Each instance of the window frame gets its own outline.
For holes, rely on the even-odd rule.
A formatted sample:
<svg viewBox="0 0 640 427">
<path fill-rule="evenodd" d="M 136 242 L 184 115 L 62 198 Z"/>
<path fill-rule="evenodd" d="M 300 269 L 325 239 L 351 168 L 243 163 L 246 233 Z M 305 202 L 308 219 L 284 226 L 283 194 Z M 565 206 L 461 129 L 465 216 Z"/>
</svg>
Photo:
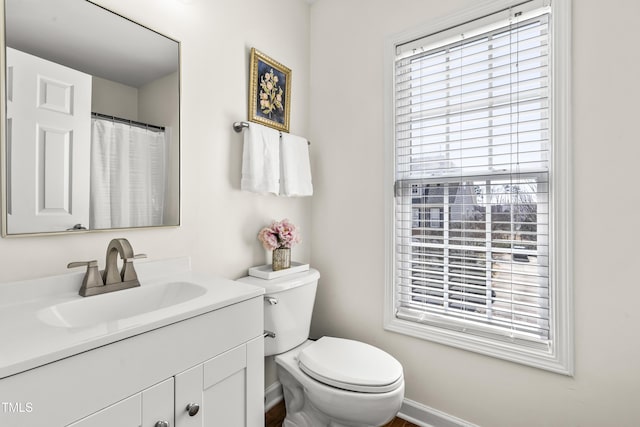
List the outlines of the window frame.
<svg viewBox="0 0 640 427">
<path fill-rule="evenodd" d="M 549 174 L 550 197 L 549 202 L 549 244 L 552 249 L 549 260 L 551 345 L 545 350 L 533 348 L 518 340 L 499 340 L 483 334 L 470 335 L 458 330 L 397 318 L 396 313 L 397 292 L 395 282 L 396 249 L 395 234 L 395 138 L 394 71 L 397 46 L 439 31 L 444 31 L 522 3 L 514 0 L 485 1 L 473 8 L 432 21 L 418 27 L 390 37 L 385 41 L 385 246 L 385 282 L 384 329 L 391 331 L 570 376 L 574 374 L 573 329 L 572 225 L 570 220 L 572 216 L 571 122 L 570 111 L 571 89 L 570 49 L 571 45 L 571 0 L 556 0 L 551 2 L 551 48 L 550 79 L 552 83 L 550 113 L 552 123 L 551 142 L 552 157 Z"/>
</svg>

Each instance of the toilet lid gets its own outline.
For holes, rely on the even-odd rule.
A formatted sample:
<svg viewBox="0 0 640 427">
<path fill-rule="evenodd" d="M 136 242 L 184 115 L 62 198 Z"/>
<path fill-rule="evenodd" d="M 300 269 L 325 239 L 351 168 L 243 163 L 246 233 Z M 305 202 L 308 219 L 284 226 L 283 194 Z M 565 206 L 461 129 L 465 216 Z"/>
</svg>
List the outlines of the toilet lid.
<svg viewBox="0 0 640 427">
<path fill-rule="evenodd" d="M 323 337 L 301 351 L 298 357 L 299 366 L 306 374 L 323 383 L 335 387 L 352 391 L 372 393 L 381 393 L 395 390 L 402 382 L 403 373 L 401 364 L 389 354 L 371 345 L 356 341 L 331 337 Z"/>
</svg>

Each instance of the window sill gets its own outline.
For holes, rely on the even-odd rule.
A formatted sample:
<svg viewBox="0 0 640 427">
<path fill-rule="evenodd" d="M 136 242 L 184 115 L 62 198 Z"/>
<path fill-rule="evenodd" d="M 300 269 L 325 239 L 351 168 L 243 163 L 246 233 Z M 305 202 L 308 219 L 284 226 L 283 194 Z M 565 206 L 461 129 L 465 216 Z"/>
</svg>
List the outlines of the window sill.
<svg viewBox="0 0 640 427">
<path fill-rule="evenodd" d="M 461 332 L 401 319 L 391 316 L 386 316 L 385 320 L 384 329 L 390 331 L 457 348 L 536 368 L 545 370 L 564 375 L 573 376 L 568 355 L 553 349 L 549 351 L 543 351 L 513 342 L 509 342 L 475 335 L 471 335 Z"/>
</svg>

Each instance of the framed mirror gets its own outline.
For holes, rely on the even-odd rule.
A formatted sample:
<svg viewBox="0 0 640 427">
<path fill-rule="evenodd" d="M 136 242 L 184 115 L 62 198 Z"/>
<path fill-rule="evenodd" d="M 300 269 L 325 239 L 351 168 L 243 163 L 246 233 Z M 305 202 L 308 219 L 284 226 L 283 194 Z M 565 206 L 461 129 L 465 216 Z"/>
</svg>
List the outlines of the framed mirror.
<svg viewBox="0 0 640 427">
<path fill-rule="evenodd" d="M 2 195 L 2 236 L 165 226 L 177 226 L 180 222 L 180 43 L 170 38 L 86 0 L 4 0 L 4 47 L 1 84 L 3 92 L 1 149 Z"/>
</svg>

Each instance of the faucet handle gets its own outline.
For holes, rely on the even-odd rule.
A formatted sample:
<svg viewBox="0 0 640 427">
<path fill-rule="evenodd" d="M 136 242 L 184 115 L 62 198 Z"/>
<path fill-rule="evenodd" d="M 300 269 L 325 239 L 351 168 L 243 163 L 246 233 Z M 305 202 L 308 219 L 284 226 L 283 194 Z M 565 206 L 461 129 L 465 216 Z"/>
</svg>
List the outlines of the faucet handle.
<svg viewBox="0 0 640 427">
<path fill-rule="evenodd" d="M 97 269 L 98 263 L 97 265 L 97 260 L 92 260 L 90 261 L 86 261 L 72 262 L 67 265 L 67 268 L 75 268 L 79 267 L 86 266 L 89 268 L 96 267 Z"/>
<path fill-rule="evenodd" d="M 105 285 L 104 284 L 103 280 L 98 270 L 98 265 L 97 260 L 93 260 L 89 261 L 72 262 L 67 265 L 67 268 L 74 268 L 78 267 L 87 266 L 87 270 L 83 279 L 82 285 L 78 293 L 82 296 L 87 296 L 87 289 Z"/>
<path fill-rule="evenodd" d="M 145 254 L 135 254 L 134 256 L 122 258 L 123 261 L 126 262 L 131 262 L 136 259 L 142 259 L 147 258 L 147 255 Z"/>
<path fill-rule="evenodd" d="M 135 281 L 136 282 L 138 281 L 137 274 L 134 268 L 133 263 L 133 259 L 138 259 L 147 258 L 147 254 L 136 254 L 132 257 L 123 259 L 123 264 L 121 273 L 121 277 L 123 282 Z"/>
</svg>

